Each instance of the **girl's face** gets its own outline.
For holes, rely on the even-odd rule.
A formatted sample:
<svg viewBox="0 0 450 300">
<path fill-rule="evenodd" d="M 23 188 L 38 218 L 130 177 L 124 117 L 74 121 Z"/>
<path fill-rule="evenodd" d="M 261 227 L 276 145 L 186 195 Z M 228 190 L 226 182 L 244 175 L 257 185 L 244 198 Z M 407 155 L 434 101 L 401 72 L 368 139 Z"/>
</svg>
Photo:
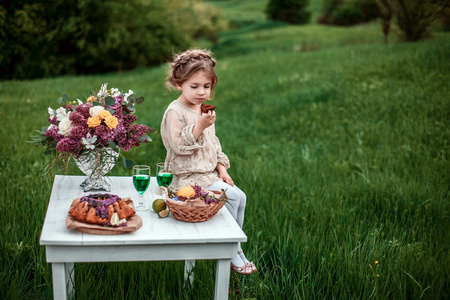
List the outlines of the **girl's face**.
<svg viewBox="0 0 450 300">
<path fill-rule="evenodd" d="M 211 79 L 205 72 L 199 71 L 193 75 L 186 81 L 182 84 L 176 86 L 182 93 L 178 100 L 185 105 L 193 109 L 198 109 L 198 106 L 207 101 L 211 93 L 211 89 L 212 83 Z"/>
</svg>

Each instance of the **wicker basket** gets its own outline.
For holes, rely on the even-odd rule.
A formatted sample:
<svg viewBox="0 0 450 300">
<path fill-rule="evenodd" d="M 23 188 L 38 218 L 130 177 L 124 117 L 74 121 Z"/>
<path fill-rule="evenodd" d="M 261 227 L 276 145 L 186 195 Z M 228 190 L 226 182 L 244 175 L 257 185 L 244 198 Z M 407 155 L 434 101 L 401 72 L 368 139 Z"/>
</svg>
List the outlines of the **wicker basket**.
<svg viewBox="0 0 450 300">
<path fill-rule="evenodd" d="M 194 223 L 198 222 L 202 222 L 206 221 L 210 219 L 225 205 L 226 201 L 219 201 L 218 203 L 206 204 L 201 200 L 197 198 L 197 199 L 188 200 L 184 202 L 182 201 L 175 201 L 166 196 L 166 204 L 171 212 L 175 219 L 182 221 Z M 221 198 L 222 192 L 212 191 L 217 194 L 217 198 Z"/>
</svg>

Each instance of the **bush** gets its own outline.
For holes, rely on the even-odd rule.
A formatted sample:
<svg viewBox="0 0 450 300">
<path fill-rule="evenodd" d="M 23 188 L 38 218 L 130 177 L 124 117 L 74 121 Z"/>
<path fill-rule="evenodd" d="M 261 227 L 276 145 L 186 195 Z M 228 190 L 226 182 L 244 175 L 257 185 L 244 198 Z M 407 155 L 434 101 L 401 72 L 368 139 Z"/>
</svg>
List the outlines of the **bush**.
<svg viewBox="0 0 450 300">
<path fill-rule="evenodd" d="M 173 52 L 189 47 L 195 38 L 206 33 L 212 38 L 219 27 L 219 16 L 215 11 L 205 14 L 197 14 L 198 9 L 204 9 L 203 4 L 197 1 L 173 0 L 169 1 L 161 0 L 148 1 L 140 0 L 114 0 L 110 1 L 88 0 L 55 0 L 50 2 L 42 0 L 34 1 L 21 0 L 0 5 L 0 63 L 1 79 L 20 79 L 105 72 L 130 69 L 141 66 L 151 66 L 165 61 Z"/>
<path fill-rule="evenodd" d="M 379 9 L 376 0 L 325 0 L 323 4 L 322 13 L 318 19 L 318 23 L 324 24 L 343 25 L 352 25 L 373 20 L 379 16 Z"/>
<path fill-rule="evenodd" d="M 360 23 L 364 20 L 364 15 L 362 11 L 358 5 L 354 2 L 346 2 L 335 9 L 332 13 L 331 17 L 333 21 L 332 23 L 336 25 L 351 25 L 355 24 Z"/>
<path fill-rule="evenodd" d="M 417 41 L 427 37 L 430 35 L 430 28 L 433 23 L 440 15 L 444 9 L 448 7 L 448 2 L 443 1 L 427 0 L 418 1 L 414 0 L 392 0 L 392 5 L 396 19 L 396 22 L 402 32 L 401 37 L 407 41 Z"/>
<path fill-rule="evenodd" d="M 309 22 L 311 14 L 310 12 L 306 10 L 309 0 L 269 0 L 266 7 L 266 13 L 269 19 L 276 20 L 284 21 L 289 23 L 298 24 L 305 24 Z"/>
</svg>

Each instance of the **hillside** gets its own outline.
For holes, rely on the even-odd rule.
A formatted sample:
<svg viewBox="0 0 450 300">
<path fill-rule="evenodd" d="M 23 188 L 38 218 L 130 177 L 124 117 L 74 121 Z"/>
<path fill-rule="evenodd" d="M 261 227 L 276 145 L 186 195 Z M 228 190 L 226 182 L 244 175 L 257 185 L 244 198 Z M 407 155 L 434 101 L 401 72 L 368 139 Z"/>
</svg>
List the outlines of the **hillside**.
<svg viewBox="0 0 450 300">
<path fill-rule="evenodd" d="M 224 17 L 235 20 L 235 27 L 221 33 L 219 43 L 214 46 L 203 40 L 198 45 L 211 47 L 218 58 L 217 70 L 219 82 L 213 104 L 217 106 L 216 132 L 231 162 L 230 176 L 248 196 L 244 228 L 249 240 L 243 246 L 247 256 L 257 264 L 258 272 L 250 277 L 232 276 L 230 299 L 306 299 L 329 298 L 352 299 L 443 299 L 448 298 L 449 259 L 448 244 L 449 239 L 450 125 L 449 74 L 450 33 L 436 32 L 432 38 L 416 43 L 398 42 L 393 34 L 390 44 L 384 45 L 378 22 L 345 28 L 315 25 L 295 26 L 267 21 L 263 18 L 261 1 L 210 1 L 222 6 Z M 43 150 L 27 143 L 38 130 L 47 125 L 48 107 L 57 108 L 57 99 L 65 92 L 73 99 L 85 99 L 89 90 L 97 89 L 105 82 L 124 91 L 131 89 L 147 99 L 137 110 L 138 122 L 159 128 L 164 109 L 178 94 L 166 91 L 164 85 L 166 66 L 119 73 L 22 81 L 0 82 L 0 177 L 3 187 L 0 191 L 0 212 L 2 219 L 0 258 L 0 298 L 49 299 L 52 295 L 51 267 L 45 262 L 45 251 L 38 243 L 54 178 L 42 175 L 51 158 L 43 154 Z M 215 263 L 211 261 L 196 262 L 194 289 L 183 288 L 183 262 L 160 262 L 105 264 L 77 264 L 76 276 L 77 299 L 115 299 L 213 299 Z M 123 154 L 138 164 L 154 165 L 165 158 L 165 150 L 158 133 L 152 135 L 153 141 Z M 116 166 L 109 175 L 131 176 L 131 170 Z M 81 174 L 73 165 L 69 174 Z"/>
</svg>

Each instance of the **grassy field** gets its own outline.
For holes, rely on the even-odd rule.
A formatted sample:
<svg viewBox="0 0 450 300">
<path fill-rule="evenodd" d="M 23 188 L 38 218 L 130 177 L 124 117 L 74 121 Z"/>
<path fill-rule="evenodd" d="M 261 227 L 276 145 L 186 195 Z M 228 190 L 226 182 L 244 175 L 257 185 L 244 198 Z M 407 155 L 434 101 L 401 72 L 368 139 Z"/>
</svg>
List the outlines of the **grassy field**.
<svg viewBox="0 0 450 300">
<path fill-rule="evenodd" d="M 212 46 L 218 57 L 219 84 L 216 89 L 217 133 L 232 164 L 230 175 L 248 196 L 244 229 L 249 239 L 243 248 L 260 270 L 250 277 L 231 276 L 230 299 L 306 299 L 329 298 L 356 299 L 444 299 L 450 298 L 450 189 L 450 124 L 449 73 L 450 34 L 436 31 L 433 38 L 417 43 L 401 43 L 392 38 L 392 43 L 384 45 L 379 23 L 374 23 L 348 28 L 339 28 L 314 25 L 294 26 L 264 21 L 263 17 L 250 22 L 243 17 L 235 29 L 221 33 L 219 45 Z M 41 175 L 50 158 L 27 141 L 46 124 L 48 106 L 56 107 L 58 98 L 65 92 L 72 98 L 86 99 L 88 92 L 106 82 L 123 90 L 132 89 L 147 99 L 138 109 L 139 122 L 158 128 L 165 108 L 177 95 L 164 91 L 165 66 L 123 73 L 23 81 L 0 82 L 0 217 L 0 299 L 48 299 L 52 298 L 51 267 L 45 262 L 45 249 L 38 244 L 53 179 Z M 76 299 L 213 299 L 215 264 L 211 260 L 196 263 L 194 289 L 183 288 L 183 262 L 159 262 L 76 265 Z M 165 158 L 165 150 L 158 134 L 152 134 L 153 142 L 131 150 L 125 155 L 137 163 L 155 164 Z M 131 175 L 130 170 L 115 166 L 111 175 Z M 224 15 L 231 19 L 235 12 L 223 2 Z M 255 16 L 263 16 L 260 6 L 253 9 Z M 72 174 L 82 174 L 73 167 Z M 258 1 L 242 1 L 252 5 Z"/>
</svg>

